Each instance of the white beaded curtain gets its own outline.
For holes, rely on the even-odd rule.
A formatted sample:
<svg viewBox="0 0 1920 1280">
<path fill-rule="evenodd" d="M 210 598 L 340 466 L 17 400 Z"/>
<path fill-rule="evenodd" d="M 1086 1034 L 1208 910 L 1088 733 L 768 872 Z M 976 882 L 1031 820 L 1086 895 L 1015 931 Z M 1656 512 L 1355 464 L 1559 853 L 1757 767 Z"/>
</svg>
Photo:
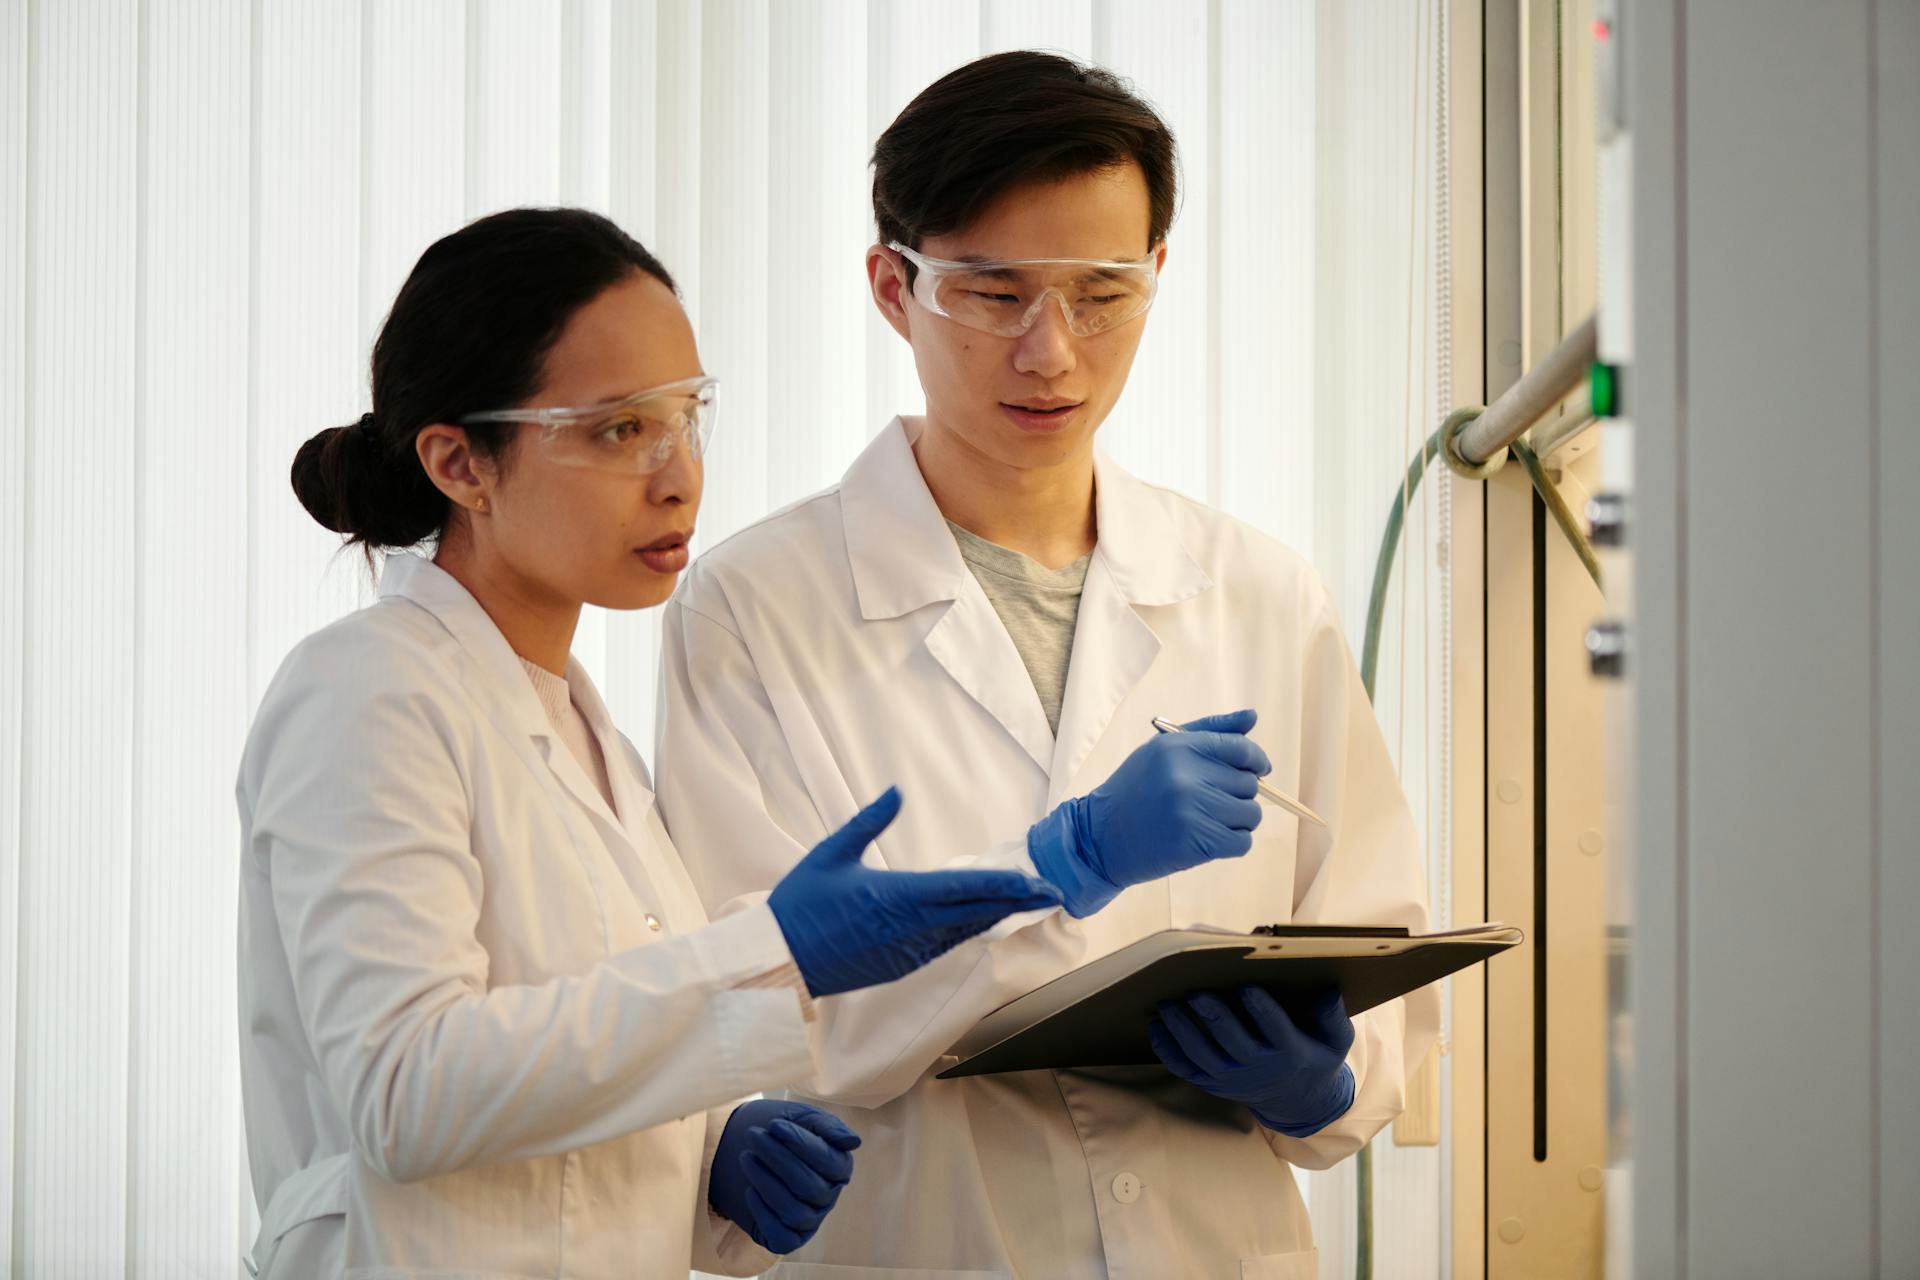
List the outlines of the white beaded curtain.
<svg viewBox="0 0 1920 1280">
<path fill-rule="evenodd" d="M 1164 282 L 1129 390 L 1103 437 L 1123 464 L 1282 536 L 1323 567 L 1357 638 L 1373 544 L 1404 454 L 1407 316 L 1425 350 L 1429 265 L 1402 252 L 1420 120 L 1411 91 L 1422 0 L 316 0 L 5 0 L 0 8 L 0 868 L 0 1276 L 234 1276 L 255 1223 L 239 1114 L 233 941 L 238 841 L 231 787 L 251 708 L 293 642 L 372 596 L 366 567 L 298 508 L 286 476 L 299 443 L 367 408 L 367 353 L 393 295 L 422 248 L 469 219 L 509 205 L 567 203 L 603 209 L 659 254 L 678 279 L 724 401 L 699 529 L 702 546 L 830 482 L 888 417 L 922 407 L 909 354 L 866 301 L 867 157 L 876 133 L 932 78 L 984 51 L 1053 48 L 1113 65 L 1164 111 L 1181 141 L 1184 191 Z M 650 751 L 658 615 L 588 613 L 575 645 L 630 737 Z M 1412 1151 L 1382 1176 L 1379 1251 L 1435 1275 L 1438 1155 Z M 1343 1172 L 1312 1179 L 1329 1275 L 1345 1255 Z M 1409 646 L 1432 599 L 1433 574 L 1416 565 L 1407 604 Z M 1388 737 L 1421 770 L 1430 755 L 1396 716 Z M 1382 671 L 1400 662 L 1391 628 Z"/>
</svg>

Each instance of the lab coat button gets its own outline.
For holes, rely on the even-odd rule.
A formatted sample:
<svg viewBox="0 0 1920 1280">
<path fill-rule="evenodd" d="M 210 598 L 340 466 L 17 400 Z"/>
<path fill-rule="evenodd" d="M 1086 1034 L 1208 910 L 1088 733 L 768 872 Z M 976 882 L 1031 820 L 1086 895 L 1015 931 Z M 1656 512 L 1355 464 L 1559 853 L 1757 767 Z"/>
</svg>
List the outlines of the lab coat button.
<svg viewBox="0 0 1920 1280">
<path fill-rule="evenodd" d="M 1140 1179 L 1132 1173 L 1122 1172 L 1115 1177 L 1111 1186 L 1112 1193 L 1116 1201 L 1123 1204 L 1132 1204 L 1139 1199 L 1142 1185 Z"/>
<path fill-rule="evenodd" d="M 660 932 L 663 927 L 662 923 L 656 915 L 650 913 L 645 916 L 645 922 L 650 930 L 656 932 Z"/>
</svg>

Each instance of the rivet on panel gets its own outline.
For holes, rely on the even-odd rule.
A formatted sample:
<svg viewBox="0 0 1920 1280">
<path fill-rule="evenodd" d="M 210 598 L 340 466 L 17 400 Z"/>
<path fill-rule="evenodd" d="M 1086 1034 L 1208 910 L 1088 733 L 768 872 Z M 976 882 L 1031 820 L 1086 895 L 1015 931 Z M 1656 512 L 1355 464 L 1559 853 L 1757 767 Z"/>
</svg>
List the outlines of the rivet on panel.
<svg viewBox="0 0 1920 1280">
<path fill-rule="evenodd" d="M 1524 1237 L 1525 1229 L 1522 1220 L 1518 1217 L 1508 1217 L 1498 1224 L 1498 1235 L 1503 1242 L 1510 1244 L 1516 1244 Z"/>
<path fill-rule="evenodd" d="M 1524 793 L 1522 786 L 1517 780 L 1507 779 L 1499 782 L 1496 789 L 1497 796 L 1503 803 L 1516 804 L 1520 801 Z"/>
<path fill-rule="evenodd" d="M 1587 829 L 1580 834 L 1579 841 L 1579 847 L 1583 853 L 1590 855 L 1598 855 L 1602 850 L 1603 845 L 1601 833 L 1596 829 Z"/>
<path fill-rule="evenodd" d="M 1582 1168 L 1578 1175 L 1579 1185 L 1585 1190 L 1591 1192 L 1598 1191 L 1601 1187 L 1603 1179 L 1601 1170 L 1596 1166 L 1589 1165 Z"/>
</svg>

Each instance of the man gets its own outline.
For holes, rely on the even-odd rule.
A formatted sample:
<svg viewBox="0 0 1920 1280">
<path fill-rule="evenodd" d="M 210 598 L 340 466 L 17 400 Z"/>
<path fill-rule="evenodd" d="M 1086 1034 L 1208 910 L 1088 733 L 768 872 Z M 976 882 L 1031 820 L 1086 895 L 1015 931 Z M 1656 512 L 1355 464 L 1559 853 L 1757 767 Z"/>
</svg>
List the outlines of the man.
<svg viewBox="0 0 1920 1280">
<path fill-rule="evenodd" d="M 933 1079 L 948 1048 L 986 1012 L 1066 971 L 1166 927 L 1315 921 L 1425 926 L 1424 879 L 1416 834 L 1326 593 L 1300 558 L 1224 514 L 1136 480 L 1095 453 L 1094 435 L 1122 392 L 1163 265 L 1175 196 L 1174 140 L 1158 117 L 1109 73 L 1038 53 L 1007 53 L 961 67 L 919 95 L 877 142 L 873 191 L 879 240 L 866 259 L 874 303 L 913 349 L 927 399 L 926 417 L 889 423 L 836 487 L 743 531 L 695 564 L 665 618 L 658 773 L 666 821 L 715 914 L 753 902 L 862 799 L 898 782 L 906 807 L 875 849 L 888 867 L 1007 865 L 1036 871 L 1062 888 L 1067 910 L 1017 918 L 894 985 L 822 1002 L 825 1067 L 813 1093 L 864 1137 L 860 1171 L 792 1274 L 1069 1277 L 1313 1276 L 1310 1226 L 1289 1165 L 1323 1169 L 1356 1150 L 1403 1107 L 1404 1082 L 1435 1034 L 1439 1001 L 1431 990 L 1348 1019 L 1337 1001 L 1287 1013 L 1262 992 L 1219 992 L 1164 1010 L 1154 1037 L 1161 1067 Z M 1325 830 L 1252 805 L 1254 773 L 1271 775 L 1329 820 Z M 1238 706 L 1257 710 L 1195 723 L 1200 732 L 1156 737 L 1149 722 Z"/>
</svg>

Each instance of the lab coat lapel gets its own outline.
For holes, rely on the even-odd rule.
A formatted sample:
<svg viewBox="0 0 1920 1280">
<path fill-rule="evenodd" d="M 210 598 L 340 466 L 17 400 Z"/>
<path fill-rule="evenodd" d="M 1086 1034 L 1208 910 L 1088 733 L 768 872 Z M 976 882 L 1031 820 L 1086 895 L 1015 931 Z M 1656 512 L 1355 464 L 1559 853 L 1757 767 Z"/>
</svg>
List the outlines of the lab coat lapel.
<svg viewBox="0 0 1920 1280">
<path fill-rule="evenodd" d="M 1042 771 L 1047 769 L 1054 750 L 1053 737 L 1030 675 L 995 609 L 970 574 L 957 600 L 928 635 L 925 646 L 952 678 L 1003 726 Z"/>
<path fill-rule="evenodd" d="M 1163 643 L 1140 610 L 1176 604 L 1209 589 L 1213 584 L 1185 547 L 1163 504 L 1168 500 L 1100 455 L 1096 457 L 1097 544 L 1082 593 L 1057 741 L 1050 760 L 1049 809 L 1073 793 L 1076 772 L 1110 729 L 1143 740 L 1152 732 L 1149 720 L 1156 711 L 1142 708 L 1140 724 L 1113 725 L 1115 713 L 1156 662 Z"/>
<path fill-rule="evenodd" d="M 380 595 L 403 597 L 437 618 L 475 664 L 475 672 L 465 681 L 469 693 L 504 732 L 525 743 L 530 754 L 552 772 L 568 793 L 598 821 L 612 839 L 633 847 L 626 830 L 577 761 L 555 735 L 526 670 L 492 619 L 459 581 L 422 556 L 400 552 L 387 556 L 381 574 Z M 625 756 L 609 752 L 603 735 L 610 779 L 626 767 Z M 596 693 L 592 699 L 603 719 L 605 713 Z M 578 690 L 573 671 L 570 667 L 568 683 Z M 634 815 L 644 817 L 644 807 Z"/>
<path fill-rule="evenodd" d="M 569 658 L 568 680 L 576 703 L 598 742 L 608 770 L 610 784 L 621 825 L 628 832 L 638 832 L 645 824 L 645 817 L 654 804 L 654 794 L 643 763 L 617 728 L 597 688 L 578 661 Z M 583 775 L 582 781 L 598 799 L 598 792 Z"/>
<path fill-rule="evenodd" d="M 549 728 L 548 732 L 535 736 L 538 748 L 548 767 L 577 803 L 599 823 L 611 845 L 633 847 L 626 828 L 572 752 Z M 595 726 L 616 802 L 626 811 L 630 808 L 620 786 L 621 761 Z"/>
<path fill-rule="evenodd" d="M 922 477 L 912 451 L 917 424 L 896 417 L 867 448 L 842 479 L 841 500 L 850 565 L 864 620 L 892 619 L 941 601 L 950 605 L 926 636 L 926 649 L 954 681 L 1004 728 L 1040 769 L 1046 771 L 1054 751 L 1053 739 L 1030 677 L 1000 619 L 962 559 L 957 546 Z"/>
</svg>

